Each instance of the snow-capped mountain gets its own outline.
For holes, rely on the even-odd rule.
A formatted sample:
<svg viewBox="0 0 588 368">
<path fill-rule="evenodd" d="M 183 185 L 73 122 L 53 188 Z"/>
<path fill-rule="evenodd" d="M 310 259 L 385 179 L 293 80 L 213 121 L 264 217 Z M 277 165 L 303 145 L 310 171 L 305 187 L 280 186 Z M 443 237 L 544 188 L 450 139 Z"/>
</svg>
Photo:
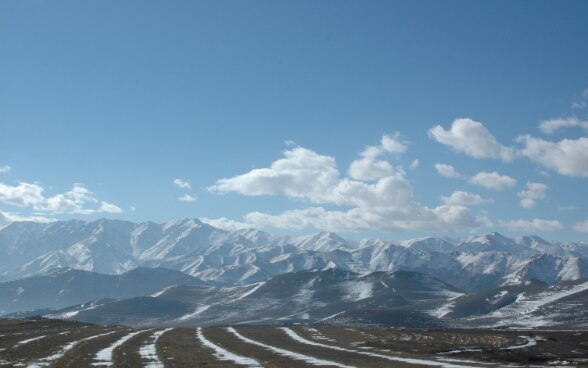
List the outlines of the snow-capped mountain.
<svg viewBox="0 0 588 368">
<path fill-rule="evenodd" d="M 17 222 L 0 226 L 0 280 L 7 281 L 42 274 L 57 268 L 65 267 L 108 274 L 118 274 L 140 267 L 162 267 L 180 271 L 201 279 L 228 285 L 244 285 L 259 282 L 284 273 L 314 269 L 336 268 L 361 274 L 377 271 L 414 271 L 432 276 L 467 291 L 479 291 L 504 285 L 513 285 L 534 279 L 549 284 L 588 277 L 588 244 L 550 242 L 535 236 L 512 239 L 497 233 L 492 233 L 460 239 L 433 237 L 394 242 L 379 239 L 358 241 L 347 240 L 331 232 L 322 232 L 306 236 L 279 236 L 252 229 L 227 232 L 193 219 L 183 219 L 161 224 L 149 222 L 141 223 L 103 219 L 95 221 L 71 221 L 48 223 Z"/>
</svg>

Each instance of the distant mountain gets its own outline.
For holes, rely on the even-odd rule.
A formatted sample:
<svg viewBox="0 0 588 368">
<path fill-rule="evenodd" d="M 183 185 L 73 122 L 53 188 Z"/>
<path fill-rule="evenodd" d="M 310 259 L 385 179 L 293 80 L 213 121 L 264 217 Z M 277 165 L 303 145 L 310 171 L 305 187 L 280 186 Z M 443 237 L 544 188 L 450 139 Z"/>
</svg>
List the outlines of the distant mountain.
<svg viewBox="0 0 588 368">
<path fill-rule="evenodd" d="M 82 321 L 106 324 L 123 324 L 142 325 L 146 324 L 199 325 L 249 323 L 271 323 L 302 322 L 309 323 L 328 320 L 336 315 L 349 311 L 413 307 L 443 303 L 452 298 L 463 295 L 461 291 L 435 278 L 414 272 L 379 272 L 362 275 L 338 269 L 328 269 L 323 271 L 315 270 L 283 274 L 253 285 L 225 288 L 180 285 L 166 289 L 149 297 L 140 297 L 71 308 L 52 313 L 56 317 L 64 317 Z"/>
<path fill-rule="evenodd" d="M 323 270 L 315 270 L 286 273 L 255 284 L 233 287 L 220 287 L 196 285 L 179 285 L 165 288 L 153 294 L 116 300 L 105 299 L 53 311 L 41 310 L 27 314 L 42 314 L 47 317 L 67 319 L 102 324 L 120 324 L 138 326 L 166 325 L 177 326 L 251 324 L 287 324 L 292 323 L 431 328 L 529 327 L 588 328 L 588 279 L 564 282 L 551 286 L 537 281 L 505 286 L 476 293 L 466 293 L 436 278 L 416 272 L 375 272 L 363 275 L 334 268 Z"/>
<path fill-rule="evenodd" d="M 245 285 L 264 281 L 284 273 L 316 269 L 336 268 L 360 274 L 378 271 L 413 271 L 429 275 L 471 293 L 507 285 L 515 285 L 536 279 L 549 285 L 588 277 L 588 244 L 552 242 L 533 236 L 512 239 L 497 233 L 491 233 L 460 239 L 430 237 L 396 242 L 377 239 L 358 241 L 347 240 L 331 232 L 324 232 L 298 237 L 274 235 L 257 230 L 249 229 L 227 232 L 193 219 L 183 219 L 161 224 L 149 222 L 139 224 L 123 221 L 102 219 L 95 221 L 68 221 L 45 224 L 26 222 L 17 222 L 0 226 L 0 280 L 7 281 L 38 275 L 60 268 L 70 268 L 107 274 L 120 274 L 138 267 L 161 267 L 176 270 L 204 280 L 230 286 Z"/>
<path fill-rule="evenodd" d="M 31 277 L 9 282 L 0 283 L 0 314 L 4 314 L 37 309 L 56 309 L 104 298 L 120 299 L 152 294 L 164 288 L 180 284 L 193 285 L 206 285 L 203 281 L 175 270 L 138 268 L 119 275 L 107 275 L 86 271 L 70 269 L 56 269 L 44 275 Z"/>
</svg>

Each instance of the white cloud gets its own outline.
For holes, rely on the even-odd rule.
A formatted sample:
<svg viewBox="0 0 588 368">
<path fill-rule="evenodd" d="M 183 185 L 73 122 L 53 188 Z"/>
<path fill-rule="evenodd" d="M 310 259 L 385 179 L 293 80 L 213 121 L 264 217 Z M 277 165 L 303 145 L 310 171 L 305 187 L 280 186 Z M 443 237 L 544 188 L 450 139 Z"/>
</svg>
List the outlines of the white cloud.
<svg viewBox="0 0 588 368">
<path fill-rule="evenodd" d="M 250 224 L 245 223 L 236 221 L 223 217 L 214 219 L 206 218 L 200 218 L 200 222 L 201 221 L 216 228 L 232 232 L 237 230 L 254 228 L 254 226 Z"/>
<path fill-rule="evenodd" d="M 461 174 L 458 173 L 453 166 L 450 165 L 437 163 L 436 165 L 435 163 L 435 168 L 440 175 L 451 178 L 460 178 Z"/>
<path fill-rule="evenodd" d="M 416 170 L 414 169 L 418 168 L 419 164 L 420 163 L 418 159 L 416 159 L 412 161 L 409 167 L 412 170 Z"/>
<path fill-rule="evenodd" d="M 261 227 L 293 229 L 315 228 L 336 231 L 348 231 L 377 230 L 396 231 L 402 230 L 457 231 L 468 230 L 480 226 L 478 220 L 473 218 L 467 208 L 462 206 L 440 206 L 432 209 L 420 206 L 415 206 L 403 209 L 396 209 L 389 207 L 370 208 L 358 207 L 345 211 L 330 211 L 320 207 L 313 207 L 286 211 L 277 215 L 255 212 L 250 213 L 245 216 L 246 221 Z"/>
<path fill-rule="evenodd" d="M 565 118 L 557 118 L 544 121 L 540 122 L 539 128 L 543 133 L 548 134 L 552 134 L 556 131 L 563 128 L 572 127 L 579 127 L 588 130 L 588 121 L 580 119 L 576 117 L 569 117 Z"/>
<path fill-rule="evenodd" d="M 12 169 L 11 167 L 7 165 L 2 165 L 4 166 L 0 166 L 0 173 L 9 173 Z"/>
<path fill-rule="evenodd" d="M 192 188 L 191 183 L 178 178 L 173 181 L 173 184 L 179 188 L 183 189 L 187 189 L 191 190 Z"/>
<path fill-rule="evenodd" d="M 442 126 L 438 125 L 429 130 L 429 136 L 438 142 L 449 146 L 474 158 L 496 158 L 508 162 L 512 161 L 515 157 L 516 153 L 514 149 L 500 144 L 496 139 L 486 128 L 482 123 L 466 118 L 454 120 L 449 130 L 445 130 Z"/>
<path fill-rule="evenodd" d="M 15 186 L 11 186 L 0 182 L 0 202 L 11 205 L 22 207 L 32 206 L 36 209 L 46 201 L 43 195 L 44 188 L 37 184 L 33 184 L 22 182 Z"/>
<path fill-rule="evenodd" d="M 518 193 L 518 195 L 521 199 L 520 203 L 523 208 L 529 209 L 535 207 L 538 200 L 545 198 L 545 196 L 548 186 L 542 183 L 531 182 L 526 184 L 526 189 Z"/>
<path fill-rule="evenodd" d="M 23 216 L 13 213 L 0 211 L 0 225 L 5 223 L 18 222 L 31 222 L 48 223 L 57 221 L 57 219 L 41 216 L 36 215 L 30 216 Z"/>
<path fill-rule="evenodd" d="M 381 145 L 382 149 L 386 152 L 399 154 L 404 152 L 408 149 L 407 143 L 400 140 L 400 136 L 399 132 L 395 132 L 394 134 L 382 136 Z"/>
<path fill-rule="evenodd" d="M 397 132 L 391 135 L 384 135 L 381 139 L 380 145 L 376 146 L 367 146 L 361 154 L 362 158 L 352 162 L 349 168 L 348 173 L 351 178 L 357 180 L 372 181 L 394 174 L 394 169 L 391 164 L 387 161 L 379 159 L 381 156 L 387 153 L 400 154 L 405 152 L 407 148 L 407 144 L 399 140 L 399 133 Z"/>
<path fill-rule="evenodd" d="M 575 231 L 582 232 L 588 232 L 588 220 L 584 220 L 586 221 L 582 221 L 575 224 L 574 229 Z"/>
<path fill-rule="evenodd" d="M 584 137 L 575 140 L 571 139 L 565 139 L 558 142 L 554 142 L 548 141 L 528 135 L 517 137 L 517 141 L 524 144 L 524 148 L 520 151 L 522 155 L 539 164 L 555 171 L 562 175 L 578 177 L 588 177 L 588 138 Z"/>
<path fill-rule="evenodd" d="M 445 196 L 441 196 L 442 201 L 447 205 L 455 205 L 468 206 L 485 204 L 494 202 L 493 200 L 488 198 L 484 198 L 477 194 L 474 194 L 463 191 L 454 191 L 449 197 Z"/>
<path fill-rule="evenodd" d="M 372 158 L 363 158 L 352 162 L 348 171 L 349 176 L 354 179 L 359 180 L 373 181 L 393 174 L 394 170 L 392 166 L 389 162 L 385 161 L 376 161 Z"/>
<path fill-rule="evenodd" d="M 531 220 L 517 219 L 519 220 L 507 221 L 500 221 L 500 225 L 507 228 L 511 230 L 526 231 L 534 232 L 537 231 L 550 231 L 563 229 L 565 227 L 557 220 L 553 220 L 535 219 Z"/>
<path fill-rule="evenodd" d="M 236 192 L 241 194 L 253 196 L 266 195 L 283 195 L 293 198 L 306 198 L 314 202 L 322 202 L 326 194 L 338 183 L 339 173 L 335 166 L 335 158 L 321 155 L 299 146 L 284 152 L 285 157 L 273 162 L 270 168 L 255 169 L 243 174 L 231 178 L 218 180 L 215 185 L 208 188 L 211 192 L 221 193 Z"/>
<path fill-rule="evenodd" d="M 588 89 L 585 89 L 579 98 L 572 102 L 572 109 L 581 110 L 586 109 L 588 106 Z"/>
<path fill-rule="evenodd" d="M 36 183 L 32 184 L 30 183 L 22 182 L 17 185 L 13 186 L 0 183 L 0 203 L 8 204 L 19 207 L 29 207 L 35 211 L 45 212 L 55 214 L 61 214 L 65 213 L 74 214 L 90 214 L 102 212 L 113 213 L 123 212 L 120 208 L 110 203 L 98 201 L 92 192 L 80 184 L 74 184 L 71 190 L 63 193 L 48 197 L 44 195 L 45 189 L 40 185 Z M 95 205 L 100 202 L 99 208 L 89 208 L 88 205 Z"/>
<path fill-rule="evenodd" d="M 103 201 L 102 201 L 100 206 L 97 212 L 112 213 L 122 213 L 123 211 L 121 208 L 114 204 Z"/>
<path fill-rule="evenodd" d="M 480 172 L 475 175 L 469 179 L 470 183 L 484 187 L 490 189 L 497 190 L 501 190 L 511 188 L 516 185 L 516 180 L 513 178 L 505 175 L 501 175 L 496 172 Z"/>
<path fill-rule="evenodd" d="M 189 202 L 194 202 L 198 199 L 197 198 L 191 195 L 186 193 L 186 194 L 178 198 L 180 201 Z"/>
<path fill-rule="evenodd" d="M 477 221 L 471 216 L 468 209 L 462 206 L 444 206 L 430 208 L 414 202 L 412 188 L 403 170 L 388 169 L 385 165 L 381 166 L 373 165 L 361 172 L 357 169 L 349 170 L 349 178 L 341 178 L 333 157 L 321 155 L 299 146 L 284 152 L 284 157 L 273 162 L 269 168 L 254 169 L 244 174 L 229 178 L 219 180 L 208 190 L 218 193 L 234 192 L 246 195 L 281 195 L 304 200 L 317 204 L 324 204 L 349 207 L 341 210 L 327 210 L 322 207 L 313 207 L 288 211 L 275 215 L 257 212 L 248 213 L 245 217 L 246 222 L 259 227 L 270 227 L 298 229 L 308 227 L 323 229 L 352 231 L 374 229 L 390 230 L 411 229 L 430 229 L 451 231 L 474 228 L 478 225 Z M 380 146 L 368 146 L 351 166 L 362 160 L 371 158 L 373 163 L 380 162 L 376 159 L 385 152 L 398 152 L 399 148 L 384 137 Z"/>
</svg>

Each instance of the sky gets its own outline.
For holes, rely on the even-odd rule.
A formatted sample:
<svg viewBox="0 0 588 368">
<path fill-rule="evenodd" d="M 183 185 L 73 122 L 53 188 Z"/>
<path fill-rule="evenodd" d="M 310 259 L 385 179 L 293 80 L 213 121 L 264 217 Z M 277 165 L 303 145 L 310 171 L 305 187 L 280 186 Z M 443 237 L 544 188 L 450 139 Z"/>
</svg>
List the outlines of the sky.
<svg viewBox="0 0 588 368">
<path fill-rule="evenodd" d="M 588 3 L 584 1 L 157 1 L 88 1 L 4 0 L 0 4 L 0 222 L 111 218 L 124 220 L 165 222 L 176 218 L 197 218 L 223 229 L 254 227 L 277 233 L 309 233 L 324 229 L 352 237 L 412 238 L 422 236 L 461 236 L 495 231 L 512 236 L 531 234 L 563 241 L 588 241 L 588 47 Z"/>
</svg>

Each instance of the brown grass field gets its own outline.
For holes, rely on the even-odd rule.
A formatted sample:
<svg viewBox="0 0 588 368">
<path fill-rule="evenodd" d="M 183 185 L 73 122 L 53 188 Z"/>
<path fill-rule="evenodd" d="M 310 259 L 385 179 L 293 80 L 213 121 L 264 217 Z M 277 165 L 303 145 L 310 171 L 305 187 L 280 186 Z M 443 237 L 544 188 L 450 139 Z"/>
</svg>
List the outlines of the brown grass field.
<svg viewBox="0 0 588 368">
<path fill-rule="evenodd" d="M 119 367 L 232 367 L 254 366 L 269 367 L 302 367 L 315 366 L 338 367 L 444 367 L 561 366 L 588 366 L 588 331 L 538 330 L 529 331 L 495 330 L 443 330 L 366 328 L 333 326 L 290 326 L 286 329 L 274 326 L 234 326 L 235 331 L 222 327 L 204 327 L 199 338 L 196 328 L 174 328 L 156 335 L 162 328 L 135 330 L 122 326 L 106 327 L 88 324 L 38 318 L 26 319 L 0 320 L 0 367 L 73 367 L 77 368 L 106 366 Z M 103 360 L 96 358 L 101 350 Z M 149 346 L 154 349 L 146 355 Z M 219 348 L 230 356 L 219 352 Z"/>
</svg>

